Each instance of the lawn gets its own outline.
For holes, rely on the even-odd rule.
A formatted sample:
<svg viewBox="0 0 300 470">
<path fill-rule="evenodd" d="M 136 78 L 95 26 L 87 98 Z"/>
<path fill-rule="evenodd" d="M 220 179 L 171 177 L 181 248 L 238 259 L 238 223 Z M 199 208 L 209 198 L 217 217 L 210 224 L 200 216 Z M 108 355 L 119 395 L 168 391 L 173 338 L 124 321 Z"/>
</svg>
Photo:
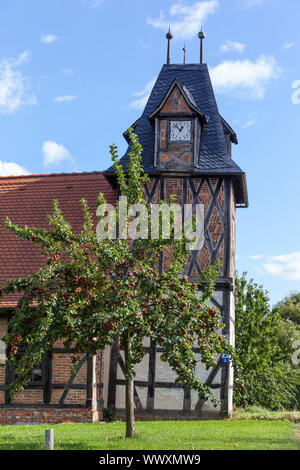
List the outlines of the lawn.
<svg viewBox="0 0 300 470">
<path fill-rule="evenodd" d="M 136 439 L 124 439 L 125 427 L 124 422 L 84 424 L 73 424 L 69 423 L 50 426 L 54 428 L 55 450 L 62 450 L 157 450 L 292 450 L 298 450 L 299 446 L 295 438 L 295 434 L 300 431 L 300 425 L 282 420 L 243 420 L 193 421 L 185 422 L 167 421 L 136 422 Z M 0 426 L 0 450 L 33 449 L 44 449 L 44 431 L 49 425 L 36 425 L 34 426 Z"/>
<path fill-rule="evenodd" d="M 238 409 L 234 410 L 234 419 L 244 420 L 242 419 L 251 420 L 255 419 L 268 420 L 287 420 L 296 423 L 300 423 L 300 411 L 271 411 L 257 406 L 253 406 L 248 408 L 242 409 Z"/>
</svg>

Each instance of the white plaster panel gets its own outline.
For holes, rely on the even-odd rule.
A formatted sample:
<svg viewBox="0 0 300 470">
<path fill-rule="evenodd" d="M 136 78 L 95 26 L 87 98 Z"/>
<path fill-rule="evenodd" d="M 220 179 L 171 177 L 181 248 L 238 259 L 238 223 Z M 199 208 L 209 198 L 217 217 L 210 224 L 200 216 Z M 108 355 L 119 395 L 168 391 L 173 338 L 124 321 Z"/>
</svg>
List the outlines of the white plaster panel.
<svg viewBox="0 0 300 470">
<path fill-rule="evenodd" d="M 223 305 L 223 292 L 221 291 L 215 291 L 213 295 L 213 298 L 221 305 Z"/>
<path fill-rule="evenodd" d="M 116 388 L 116 408 L 123 409 L 125 409 L 125 386 L 121 385 L 117 385 Z"/>
<path fill-rule="evenodd" d="M 215 291 L 213 295 L 213 297 L 222 307 L 223 303 L 223 292 L 221 291 Z M 212 302 L 208 301 L 206 301 L 206 305 L 210 306 L 215 308 L 215 306 Z M 198 293 L 197 291 L 197 296 L 200 298 L 202 294 L 202 293 L 200 290 Z"/>
<path fill-rule="evenodd" d="M 197 361 L 196 368 L 196 376 L 203 382 L 205 382 L 210 372 L 210 370 L 206 370 L 206 368 L 202 362 L 201 361 L 201 356 L 197 354 L 196 353 L 195 357 Z"/>
<path fill-rule="evenodd" d="M 182 410 L 183 406 L 184 393 L 182 389 L 178 389 L 160 388 L 155 390 L 155 394 L 154 407 L 155 409 L 176 410 Z"/>
<path fill-rule="evenodd" d="M 148 379 L 149 358 L 149 356 L 147 353 L 142 359 L 140 363 L 135 365 L 136 376 L 135 377 L 136 380 L 142 380 L 147 381 Z"/>
<path fill-rule="evenodd" d="M 143 346 L 146 347 L 150 347 L 150 338 L 145 338 L 143 341 Z"/>
<path fill-rule="evenodd" d="M 157 353 L 156 356 L 156 381 L 161 382 L 174 382 L 177 377 L 177 375 L 167 363 L 160 360 L 161 353 Z"/>
</svg>

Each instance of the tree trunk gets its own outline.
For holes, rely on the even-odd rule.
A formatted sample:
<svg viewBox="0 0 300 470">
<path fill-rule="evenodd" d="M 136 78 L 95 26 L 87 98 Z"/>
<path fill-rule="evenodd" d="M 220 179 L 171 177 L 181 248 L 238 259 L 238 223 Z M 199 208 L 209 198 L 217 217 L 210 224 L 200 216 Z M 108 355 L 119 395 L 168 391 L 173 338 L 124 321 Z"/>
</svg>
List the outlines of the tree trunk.
<svg viewBox="0 0 300 470">
<path fill-rule="evenodd" d="M 129 340 L 124 342 L 125 360 L 126 387 L 126 437 L 134 437 L 135 433 L 135 428 L 134 405 L 134 383 L 133 379 L 128 376 L 128 371 L 129 367 L 128 367 L 131 356 L 131 345 Z"/>
</svg>

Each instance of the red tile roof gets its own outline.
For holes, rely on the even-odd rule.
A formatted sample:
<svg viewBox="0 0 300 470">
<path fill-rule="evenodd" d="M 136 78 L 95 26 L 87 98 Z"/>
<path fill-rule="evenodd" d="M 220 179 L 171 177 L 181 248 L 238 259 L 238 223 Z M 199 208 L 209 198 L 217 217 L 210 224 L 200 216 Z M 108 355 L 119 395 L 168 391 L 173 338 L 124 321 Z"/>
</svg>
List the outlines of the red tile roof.
<svg viewBox="0 0 300 470">
<path fill-rule="evenodd" d="M 22 226 L 48 227 L 47 215 L 52 212 L 52 199 L 58 199 L 60 207 L 66 220 L 70 223 L 75 232 L 79 230 L 83 220 L 81 206 L 79 202 L 83 198 L 87 200 L 91 210 L 95 215 L 97 197 L 100 192 L 104 193 L 107 202 L 114 205 L 116 198 L 116 190 L 112 188 L 110 182 L 102 172 L 83 173 L 38 175 L 11 177 L 0 177 L 0 286 L 4 284 L 6 280 L 13 278 L 32 274 L 40 268 L 43 263 L 43 259 L 40 254 L 40 247 L 28 241 L 20 239 L 12 233 L 6 230 L 4 225 L 6 216 L 10 216 L 11 221 Z M 15 305 L 15 298 L 2 299 L 0 307 L 8 307 Z"/>
</svg>

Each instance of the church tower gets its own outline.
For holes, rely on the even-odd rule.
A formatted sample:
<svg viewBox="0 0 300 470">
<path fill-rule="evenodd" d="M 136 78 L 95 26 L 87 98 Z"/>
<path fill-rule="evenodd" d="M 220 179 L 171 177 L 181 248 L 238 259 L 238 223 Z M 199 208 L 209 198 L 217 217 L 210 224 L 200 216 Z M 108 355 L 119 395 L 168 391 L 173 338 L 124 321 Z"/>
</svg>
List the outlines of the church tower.
<svg viewBox="0 0 300 470">
<path fill-rule="evenodd" d="M 141 117 L 132 125 L 143 148 L 143 167 L 152 180 L 146 184 L 146 195 L 149 202 L 156 203 L 160 200 L 166 200 L 174 194 L 179 204 L 202 204 L 204 208 L 204 242 L 201 250 L 191 252 L 184 269 L 191 280 L 197 280 L 202 272 L 219 258 L 220 264 L 215 293 L 211 301 L 222 313 L 225 328 L 223 332 L 234 345 L 234 291 L 236 207 L 248 207 L 247 191 L 245 174 L 231 157 L 231 146 L 238 143 L 236 133 L 219 113 L 207 65 L 203 63 L 203 40 L 205 36 L 202 31 L 198 34 L 201 41 L 201 56 L 199 64 L 170 64 L 170 47 L 171 33 L 167 33 L 168 45 L 167 63 L 162 68 Z M 135 403 L 137 416 L 169 417 L 176 418 L 185 417 L 204 418 L 230 415 L 232 409 L 233 371 L 225 357 L 220 357 L 216 369 L 207 371 L 199 366 L 198 373 L 202 380 L 212 388 L 221 405 L 217 410 L 211 404 L 202 402 L 193 391 L 175 383 L 175 375 L 168 365 L 160 361 L 161 350 L 150 340 L 145 346 L 148 353 L 137 369 L 135 384 Z M 121 416 L 124 408 L 124 382 L 122 352 L 113 347 L 106 357 L 107 379 L 104 383 L 104 398 L 106 406 L 115 408 Z M 127 152 L 121 160 L 125 169 L 128 162 Z M 125 132 L 124 137 L 129 140 Z"/>
</svg>

